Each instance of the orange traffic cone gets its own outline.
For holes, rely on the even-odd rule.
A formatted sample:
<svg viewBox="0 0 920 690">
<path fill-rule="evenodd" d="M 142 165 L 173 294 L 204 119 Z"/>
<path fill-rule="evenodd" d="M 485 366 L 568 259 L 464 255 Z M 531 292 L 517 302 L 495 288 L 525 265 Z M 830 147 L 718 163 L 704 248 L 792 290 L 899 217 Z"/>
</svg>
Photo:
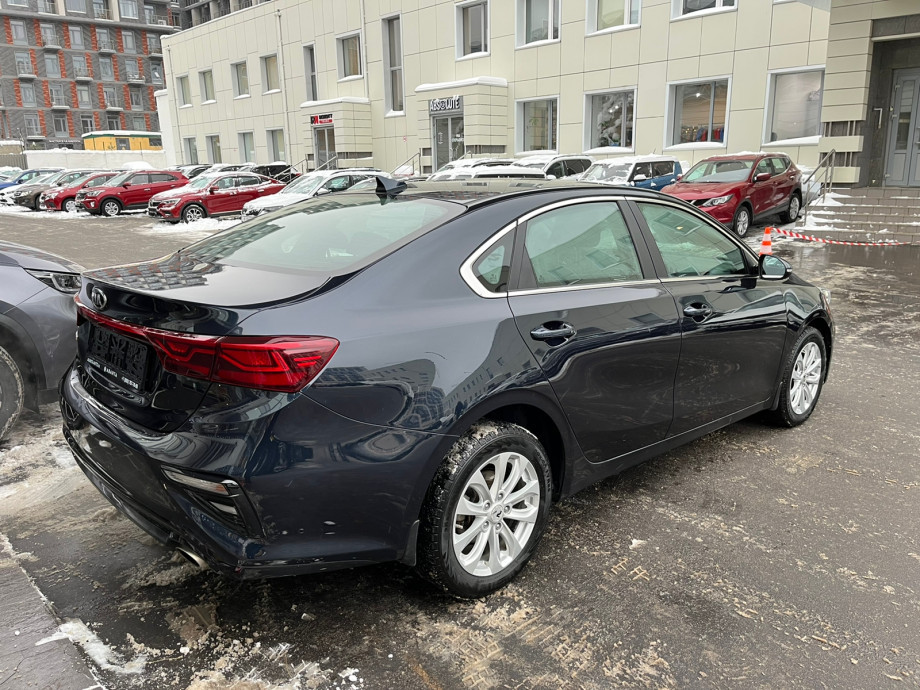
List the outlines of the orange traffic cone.
<svg viewBox="0 0 920 690">
<path fill-rule="evenodd" d="M 773 255 L 772 249 L 771 234 L 772 227 L 766 227 L 762 241 L 760 251 L 760 255 Z"/>
</svg>

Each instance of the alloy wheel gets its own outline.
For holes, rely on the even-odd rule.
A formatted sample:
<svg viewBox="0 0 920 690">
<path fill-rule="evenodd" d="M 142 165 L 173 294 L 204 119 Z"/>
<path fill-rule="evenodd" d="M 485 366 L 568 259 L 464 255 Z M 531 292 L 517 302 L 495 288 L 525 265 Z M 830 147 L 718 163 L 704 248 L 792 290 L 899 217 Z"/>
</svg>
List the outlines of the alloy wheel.
<svg viewBox="0 0 920 690">
<path fill-rule="evenodd" d="M 822 373 L 822 356 L 818 345 L 813 342 L 808 342 L 797 355 L 790 380 L 790 401 L 793 412 L 798 415 L 806 413 L 814 404 L 820 385 Z"/>
<path fill-rule="evenodd" d="M 532 538 L 540 507 L 541 487 L 536 468 L 528 458 L 518 452 L 503 452 L 489 458 L 476 469 L 467 481 L 454 515 L 453 546 L 455 557 L 465 571 L 475 576 L 493 576 L 513 563 Z"/>
<path fill-rule="evenodd" d="M 746 235 L 750 224 L 750 216 L 746 209 L 742 209 L 738 215 L 735 226 L 738 236 L 743 237 Z"/>
<path fill-rule="evenodd" d="M 107 201 L 103 206 L 103 211 L 106 216 L 116 216 L 120 212 L 120 208 L 118 202 L 114 201 Z"/>
<path fill-rule="evenodd" d="M 798 219 L 800 208 L 800 204 L 798 196 L 793 195 L 790 202 L 788 213 L 791 223 Z"/>
<path fill-rule="evenodd" d="M 200 208 L 196 206 L 191 206 L 186 208 L 183 214 L 186 222 L 194 222 L 203 219 L 203 214 Z"/>
<path fill-rule="evenodd" d="M 70 213 L 75 212 L 76 208 L 75 200 L 69 199 L 64 202 L 64 206 L 63 211 Z"/>
</svg>

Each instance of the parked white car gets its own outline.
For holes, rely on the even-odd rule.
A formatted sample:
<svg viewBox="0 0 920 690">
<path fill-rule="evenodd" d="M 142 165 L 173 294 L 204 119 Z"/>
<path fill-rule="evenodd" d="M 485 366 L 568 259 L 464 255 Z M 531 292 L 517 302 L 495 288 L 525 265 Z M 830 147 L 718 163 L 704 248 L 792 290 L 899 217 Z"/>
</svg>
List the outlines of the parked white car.
<svg viewBox="0 0 920 690">
<path fill-rule="evenodd" d="M 278 193 L 250 201 L 244 205 L 241 216 L 245 220 L 326 193 L 332 193 L 348 189 L 358 182 L 378 174 L 387 174 L 375 168 L 348 168 L 350 169 L 314 171 L 297 178 Z"/>
<path fill-rule="evenodd" d="M 592 158 L 586 155 L 573 155 L 539 154 L 516 159 L 513 165 L 541 169 L 549 178 L 558 179 L 579 175 L 585 172 L 594 162 Z"/>
<path fill-rule="evenodd" d="M 540 168 L 531 168 L 515 165 L 505 166 L 483 166 L 471 168 L 457 168 L 433 174 L 426 180 L 430 182 L 454 180 L 485 179 L 547 179 L 545 173 Z"/>
</svg>

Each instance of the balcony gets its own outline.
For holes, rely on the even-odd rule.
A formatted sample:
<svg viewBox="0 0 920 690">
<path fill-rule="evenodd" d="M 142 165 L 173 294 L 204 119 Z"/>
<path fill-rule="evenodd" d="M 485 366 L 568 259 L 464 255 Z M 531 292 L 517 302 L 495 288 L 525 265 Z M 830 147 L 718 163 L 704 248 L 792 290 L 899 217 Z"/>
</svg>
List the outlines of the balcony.
<svg viewBox="0 0 920 690">
<path fill-rule="evenodd" d="M 41 131 L 40 126 L 37 127 L 26 123 L 26 137 L 30 139 L 42 139 L 45 137 Z"/>
<path fill-rule="evenodd" d="M 52 103 L 51 108 L 54 110 L 66 110 L 70 109 L 70 105 L 66 101 L 66 99 L 60 98 L 52 98 Z"/>
<path fill-rule="evenodd" d="M 94 5 L 93 8 L 93 14 L 95 19 L 104 20 L 112 20 L 113 16 L 109 9 L 105 7 Z"/>
<path fill-rule="evenodd" d="M 141 74 L 137 73 L 128 73 L 126 79 L 126 81 L 133 84 L 145 84 L 146 82 L 144 78 Z"/>
<path fill-rule="evenodd" d="M 84 68 L 75 67 L 73 70 L 73 76 L 76 81 L 93 81 L 93 77 L 89 73 L 88 69 Z"/>
<path fill-rule="evenodd" d="M 117 96 L 105 96 L 105 110 L 112 111 L 119 111 L 123 110 L 123 106 L 120 100 Z"/>
<path fill-rule="evenodd" d="M 55 35 L 47 35 L 43 34 L 40 38 L 41 47 L 45 50 L 49 50 L 60 51 L 62 48 L 60 39 Z"/>
<path fill-rule="evenodd" d="M 113 53 L 117 52 L 116 44 L 113 40 L 109 39 L 100 39 L 98 42 L 98 53 Z"/>
<path fill-rule="evenodd" d="M 56 2 L 53 0 L 39 0 L 38 5 L 38 12 L 46 14 L 58 14 L 57 9 Z"/>
<path fill-rule="evenodd" d="M 35 79 L 36 75 L 34 74 L 34 70 L 31 63 L 27 63 L 19 61 L 18 60 L 16 64 L 17 70 L 17 76 L 21 79 Z"/>
</svg>

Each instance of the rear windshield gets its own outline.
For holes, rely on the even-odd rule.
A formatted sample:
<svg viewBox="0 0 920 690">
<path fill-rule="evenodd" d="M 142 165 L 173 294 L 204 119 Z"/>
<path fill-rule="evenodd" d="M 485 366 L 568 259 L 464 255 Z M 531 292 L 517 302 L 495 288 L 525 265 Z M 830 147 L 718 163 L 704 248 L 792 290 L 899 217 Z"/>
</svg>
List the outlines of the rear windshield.
<svg viewBox="0 0 920 690">
<path fill-rule="evenodd" d="M 355 271 L 388 254 L 426 232 L 461 214 L 464 209 L 463 205 L 434 199 L 420 198 L 380 200 L 375 194 L 365 193 L 316 198 L 255 219 L 192 245 L 181 251 L 207 262 L 310 274 L 341 275 Z"/>
</svg>

